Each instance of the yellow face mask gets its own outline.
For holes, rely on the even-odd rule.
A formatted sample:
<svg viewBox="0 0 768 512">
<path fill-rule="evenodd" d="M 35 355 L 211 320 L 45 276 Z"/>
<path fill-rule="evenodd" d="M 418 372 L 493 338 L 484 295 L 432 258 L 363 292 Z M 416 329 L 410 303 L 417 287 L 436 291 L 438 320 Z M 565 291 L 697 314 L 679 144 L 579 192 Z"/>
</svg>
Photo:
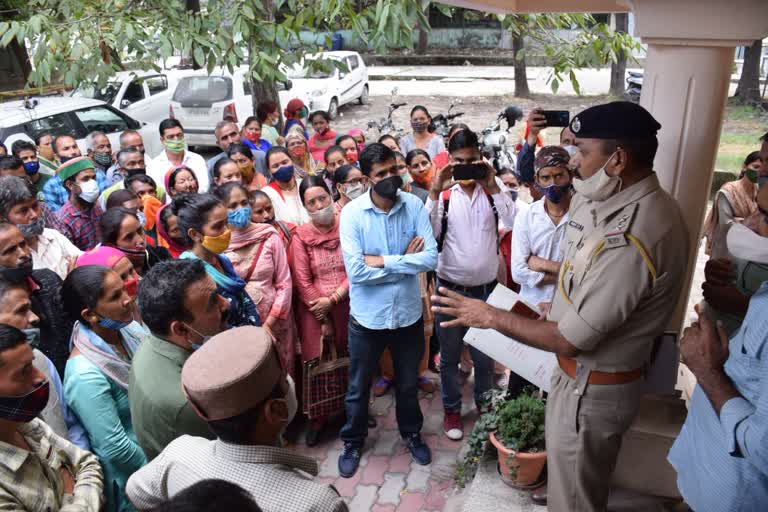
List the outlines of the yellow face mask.
<svg viewBox="0 0 768 512">
<path fill-rule="evenodd" d="M 475 184 L 476 180 L 474 179 L 468 179 L 464 180 L 456 180 L 463 186 L 468 187 L 474 184 Z"/>
<path fill-rule="evenodd" d="M 209 251 L 216 254 L 221 254 L 228 248 L 231 237 L 231 232 L 229 228 L 227 228 L 220 236 L 211 236 L 203 235 L 202 246 Z"/>
</svg>

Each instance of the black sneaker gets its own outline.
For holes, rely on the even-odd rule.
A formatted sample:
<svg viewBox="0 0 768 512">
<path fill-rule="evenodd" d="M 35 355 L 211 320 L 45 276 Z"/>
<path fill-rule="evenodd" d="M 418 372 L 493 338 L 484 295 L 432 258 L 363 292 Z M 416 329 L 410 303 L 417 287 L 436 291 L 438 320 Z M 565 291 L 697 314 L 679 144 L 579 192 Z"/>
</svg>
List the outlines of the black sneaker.
<svg viewBox="0 0 768 512">
<path fill-rule="evenodd" d="M 340 476 L 347 478 L 354 476 L 359 466 L 361 455 L 361 448 L 349 442 L 345 442 L 342 452 L 339 457 L 338 462 L 338 467 Z"/>
<path fill-rule="evenodd" d="M 431 453 L 430 449 L 418 433 L 408 435 L 405 439 L 406 445 L 410 452 L 414 461 L 421 465 L 427 465 L 431 463 Z"/>
</svg>

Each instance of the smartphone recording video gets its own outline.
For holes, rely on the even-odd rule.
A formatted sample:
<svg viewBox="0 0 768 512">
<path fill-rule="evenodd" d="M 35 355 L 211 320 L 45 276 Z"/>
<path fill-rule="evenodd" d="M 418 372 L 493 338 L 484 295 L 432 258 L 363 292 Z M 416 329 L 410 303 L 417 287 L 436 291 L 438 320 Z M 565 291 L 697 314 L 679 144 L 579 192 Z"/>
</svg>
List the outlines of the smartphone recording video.
<svg viewBox="0 0 768 512">
<path fill-rule="evenodd" d="M 453 170 L 453 178 L 456 180 L 467 180 L 472 179 L 481 180 L 486 178 L 487 174 L 487 165 L 480 163 L 475 163 L 471 164 L 455 164 Z"/>
<path fill-rule="evenodd" d="M 570 116 L 569 111 L 563 110 L 542 110 L 538 112 L 543 115 L 546 121 L 547 127 L 564 127 L 569 126 L 570 122 Z"/>
</svg>

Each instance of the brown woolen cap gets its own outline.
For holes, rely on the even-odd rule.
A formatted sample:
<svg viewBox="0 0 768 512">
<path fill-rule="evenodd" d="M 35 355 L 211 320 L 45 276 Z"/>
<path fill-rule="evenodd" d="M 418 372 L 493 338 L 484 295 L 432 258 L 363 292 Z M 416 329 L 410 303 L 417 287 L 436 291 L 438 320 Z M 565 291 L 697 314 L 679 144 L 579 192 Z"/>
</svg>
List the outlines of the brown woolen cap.
<svg viewBox="0 0 768 512">
<path fill-rule="evenodd" d="M 188 400 L 198 414 L 207 421 L 212 421 L 230 418 L 246 412 L 264 401 L 282 377 L 283 371 L 271 339 L 261 327 L 246 326 L 227 330 L 213 337 L 191 355 L 183 366 L 181 378 L 183 390 Z"/>
</svg>

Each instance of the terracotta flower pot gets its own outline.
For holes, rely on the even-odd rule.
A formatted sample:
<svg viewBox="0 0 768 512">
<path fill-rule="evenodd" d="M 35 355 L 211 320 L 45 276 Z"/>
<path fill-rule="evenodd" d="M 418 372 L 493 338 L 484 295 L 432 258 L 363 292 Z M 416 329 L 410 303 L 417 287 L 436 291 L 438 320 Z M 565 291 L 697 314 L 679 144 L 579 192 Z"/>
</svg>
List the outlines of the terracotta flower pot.
<svg viewBox="0 0 768 512">
<path fill-rule="evenodd" d="M 502 480 L 509 485 L 516 488 L 521 489 L 536 487 L 540 485 L 540 476 L 546 462 L 546 451 L 532 453 L 520 452 L 516 452 L 505 447 L 494 433 L 490 433 L 490 442 L 495 446 L 498 452 L 499 467 Z"/>
</svg>

